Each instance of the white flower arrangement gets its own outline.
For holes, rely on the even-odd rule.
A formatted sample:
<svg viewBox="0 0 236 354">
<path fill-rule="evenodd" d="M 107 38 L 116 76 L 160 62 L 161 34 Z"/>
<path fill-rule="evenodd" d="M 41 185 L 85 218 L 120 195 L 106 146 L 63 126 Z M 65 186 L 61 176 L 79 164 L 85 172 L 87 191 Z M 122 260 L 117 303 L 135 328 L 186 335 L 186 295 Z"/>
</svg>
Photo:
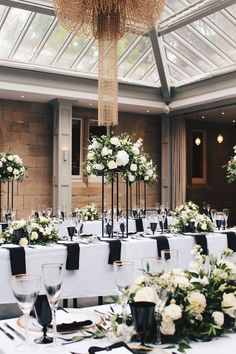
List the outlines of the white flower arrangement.
<svg viewBox="0 0 236 354">
<path fill-rule="evenodd" d="M 227 169 L 227 179 L 229 183 L 234 182 L 236 181 L 236 144 L 233 148 L 234 152 L 234 156 L 232 157 L 231 158 L 224 167 L 228 168 Z"/>
<path fill-rule="evenodd" d="M 157 182 L 157 177 L 156 166 L 152 160 L 150 160 L 149 156 L 143 152 L 143 146 L 142 139 L 138 139 L 135 143 L 132 142 L 131 138 L 127 133 L 120 136 L 103 136 L 98 138 L 93 137 L 88 147 L 88 151 L 86 161 L 86 168 L 88 175 L 105 176 L 107 181 L 110 182 L 115 176 L 117 172 L 121 173 L 123 180 L 127 180 L 131 183 L 140 180 L 144 180 L 149 184 Z"/>
<path fill-rule="evenodd" d="M 27 246 L 30 240 L 30 244 L 45 244 L 56 241 L 58 237 L 58 230 L 54 226 L 51 218 L 41 216 L 37 217 L 39 218 L 33 217 L 29 219 L 24 219 L 13 221 L 9 227 L 2 233 L 2 236 L 4 243 L 11 243 L 18 244 L 22 246 Z"/>
<path fill-rule="evenodd" d="M 97 220 L 100 218 L 100 214 L 99 210 L 95 204 L 93 203 L 92 203 L 88 205 L 79 209 L 80 208 L 77 208 L 73 209 L 72 214 L 72 215 L 77 216 L 79 216 L 80 215 L 84 221 L 92 221 Z"/>
<path fill-rule="evenodd" d="M 13 153 L 7 152 L 3 152 L 1 153 L 0 154 L 0 181 L 6 182 L 7 181 L 13 181 L 11 180 L 22 181 L 26 176 L 26 168 L 23 163 L 22 159 L 17 155 Z"/>
<path fill-rule="evenodd" d="M 190 201 L 185 204 L 179 206 L 174 210 L 172 214 L 173 216 L 173 221 L 170 227 L 171 231 L 175 233 L 194 232 L 190 226 L 192 222 L 194 226 L 194 231 L 199 232 L 208 232 L 213 231 L 214 227 L 214 226 L 211 220 L 208 216 L 200 214 L 199 211 L 199 207 L 195 204 Z"/>
</svg>

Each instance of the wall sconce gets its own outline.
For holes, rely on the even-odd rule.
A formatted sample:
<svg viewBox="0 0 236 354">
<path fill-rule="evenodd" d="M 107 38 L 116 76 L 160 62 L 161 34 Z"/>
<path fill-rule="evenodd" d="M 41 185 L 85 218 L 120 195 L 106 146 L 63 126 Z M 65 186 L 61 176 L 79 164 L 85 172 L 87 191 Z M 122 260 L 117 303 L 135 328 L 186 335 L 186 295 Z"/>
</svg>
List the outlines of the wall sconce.
<svg viewBox="0 0 236 354">
<path fill-rule="evenodd" d="M 198 136 L 195 140 L 195 144 L 198 146 L 201 144 L 201 140 Z"/>
<path fill-rule="evenodd" d="M 217 141 L 220 145 L 222 143 L 224 139 L 222 135 L 220 133 L 217 137 Z"/>
<path fill-rule="evenodd" d="M 63 161 L 67 161 L 68 159 L 68 149 L 64 149 L 62 150 L 63 154 Z"/>
</svg>

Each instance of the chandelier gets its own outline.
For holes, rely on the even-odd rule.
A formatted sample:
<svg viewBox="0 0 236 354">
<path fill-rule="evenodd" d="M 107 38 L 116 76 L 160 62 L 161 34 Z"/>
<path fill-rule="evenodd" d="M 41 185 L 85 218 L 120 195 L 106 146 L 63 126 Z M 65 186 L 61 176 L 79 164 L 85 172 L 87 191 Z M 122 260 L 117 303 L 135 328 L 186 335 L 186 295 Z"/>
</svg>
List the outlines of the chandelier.
<svg viewBox="0 0 236 354">
<path fill-rule="evenodd" d="M 164 6 L 165 0 L 53 0 L 56 14 L 60 22 L 69 32 L 78 34 L 93 35 L 98 41 L 98 59 L 99 63 L 98 76 L 98 125 L 118 125 L 118 91 L 117 68 L 117 46 L 118 40 L 122 38 L 126 32 L 141 35 L 146 33 L 154 27 Z"/>
</svg>

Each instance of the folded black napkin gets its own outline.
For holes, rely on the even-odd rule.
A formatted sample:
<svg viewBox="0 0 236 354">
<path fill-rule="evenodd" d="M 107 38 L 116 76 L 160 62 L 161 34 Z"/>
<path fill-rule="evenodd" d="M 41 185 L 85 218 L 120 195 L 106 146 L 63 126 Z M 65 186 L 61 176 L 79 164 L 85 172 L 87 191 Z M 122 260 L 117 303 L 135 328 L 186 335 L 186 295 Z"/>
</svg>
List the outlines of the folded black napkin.
<svg viewBox="0 0 236 354">
<path fill-rule="evenodd" d="M 93 346 L 88 349 L 89 354 L 94 354 L 101 351 L 112 351 L 112 349 L 123 347 L 124 347 L 129 351 L 132 353 L 134 352 L 123 342 L 118 342 L 116 343 L 115 343 L 109 346 L 105 347 L 101 347 Z"/>
<path fill-rule="evenodd" d="M 229 248 L 234 252 L 236 252 L 236 233 L 232 231 L 228 231 L 224 233 L 227 235 L 228 248 Z"/>
<path fill-rule="evenodd" d="M 18 246 L 16 247 L 10 247 L 8 248 L 10 256 L 10 260 L 11 268 L 12 275 L 22 274 L 26 274 L 26 268 L 25 255 L 25 251 L 24 247 Z"/>
<path fill-rule="evenodd" d="M 195 238 L 195 242 L 196 244 L 201 246 L 204 255 L 208 255 L 208 248 L 206 235 L 202 234 L 193 234 L 194 238 Z"/>
<path fill-rule="evenodd" d="M 69 270 L 78 270 L 79 268 L 80 251 L 80 247 L 78 243 L 63 243 L 67 248 L 67 252 L 66 269 Z"/>
<path fill-rule="evenodd" d="M 75 331 L 80 329 L 86 326 L 88 326 L 92 325 L 92 321 L 90 320 L 85 320 L 83 321 L 75 321 L 71 323 L 62 323 L 57 325 L 57 331 L 60 332 L 64 332 Z M 50 326 L 49 327 L 50 329 Z"/>
<path fill-rule="evenodd" d="M 112 263 L 121 259 L 121 241 L 119 240 L 110 240 L 108 241 L 110 250 L 108 260 L 108 264 L 114 264 Z"/>
<path fill-rule="evenodd" d="M 136 220 L 135 218 L 136 227 L 136 231 L 139 232 L 143 232 L 144 231 L 143 224 L 143 220 L 141 218 L 137 218 Z"/>
<path fill-rule="evenodd" d="M 152 237 L 152 239 L 155 239 L 157 243 L 157 247 L 158 257 L 161 257 L 161 251 L 164 250 L 168 250 L 170 249 L 169 244 L 168 238 L 165 236 L 158 236 L 156 237 Z M 165 258 L 166 260 L 170 259 L 170 254 L 168 253 L 165 254 Z"/>
<path fill-rule="evenodd" d="M 2 228 L 2 232 L 4 232 L 8 226 L 8 223 L 4 222 L 2 222 L 0 223 Z"/>
</svg>

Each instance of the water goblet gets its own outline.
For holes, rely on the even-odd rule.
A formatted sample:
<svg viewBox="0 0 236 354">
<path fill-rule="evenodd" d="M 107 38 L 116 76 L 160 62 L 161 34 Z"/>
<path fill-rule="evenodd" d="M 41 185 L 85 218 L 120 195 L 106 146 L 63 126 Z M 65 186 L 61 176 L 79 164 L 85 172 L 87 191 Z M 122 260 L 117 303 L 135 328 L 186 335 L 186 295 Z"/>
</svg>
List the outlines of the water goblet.
<svg viewBox="0 0 236 354">
<path fill-rule="evenodd" d="M 29 340 L 29 315 L 40 289 L 40 279 L 41 279 L 39 275 L 29 274 L 20 274 L 12 277 L 11 282 L 12 287 L 14 295 L 17 301 L 18 305 L 24 314 L 25 320 L 25 343 L 21 344 L 17 346 L 19 351 L 27 352 L 31 352 L 34 347 L 33 343 L 31 344 Z"/>
<path fill-rule="evenodd" d="M 229 210 L 228 208 L 224 208 L 223 211 L 224 215 L 225 229 L 229 228 L 228 227 L 228 224 Z"/>
<path fill-rule="evenodd" d="M 107 232 L 109 239 L 112 235 L 113 231 L 113 226 L 112 221 L 111 219 L 107 219 L 106 226 L 106 234 Z"/>
<path fill-rule="evenodd" d="M 124 216 L 123 215 L 119 218 L 118 222 L 119 224 L 119 228 L 122 235 L 122 239 L 123 238 L 125 237 L 126 225 L 127 227 L 126 222 L 126 220 Z"/>
<path fill-rule="evenodd" d="M 224 216 L 225 215 L 221 212 L 216 212 L 214 215 L 215 220 L 216 224 L 217 227 L 220 232 L 220 230 L 223 222 Z"/>
<path fill-rule="evenodd" d="M 54 343 L 53 351 L 56 351 L 60 349 L 58 346 L 57 336 L 56 317 L 56 312 L 59 300 L 63 278 L 63 264 L 61 263 L 48 263 L 42 265 L 42 271 L 43 281 L 46 292 L 50 306 L 52 311 L 53 331 L 53 345 Z"/>
<path fill-rule="evenodd" d="M 146 346 L 146 342 L 151 331 L 152 326 L 154 319 L 154 315 L 156 303 L 141 301 L 139 302 L 134 302 L 130 304 L 131 313 L 133 318 L 135 330 L 139 334 L 141 343 L 141 346 Z"/>
<path fill-rule="evenodd" d="M 147 212 L 147 219 L 149 222 L 150 228 L 153 234 L 154 235 L 157 228 L 157 224 L 159 220 L 159 215 L 155 212 Z"/>
<path fill-rule="evenodd" d="M 38 295 L 34 305 L 34 310 L 36 318 L 39 324 L 42 326 L 43 336 L 34 340 L 36 344 L 47 344 L 52 343 L 53 339 L 53 338 L 47 336 L 47 328 L 50 323 L 51 323 L 52 319 L 52 315 L 50 306 L 46 295 Z"/>
<path fill-rule="evenodd" d="M 76 230 L 75 226 L 69 226 L 67 227 L 69 238 L 70 236 L 71 241 L 73 241 L 73 238 L 75 234 L 75 230 Z"/>
<path fill-rule="evenodd" d="M 160 220 L 160 224 L 162 232 L 163 233 L 164 233 L 165 223 L 165 222 L 167 215 L 166 210 L 164 205 L 161 205 L 160 208 L 160 215 L 159 213 Z"/>
<path fill-rule="evenodd" d="M 132 283 L 134 278 L 135 267 L 135 263 L 131 261 L 117 261 L 113 263 L 115 282 L 122 307 L 122 313 L 123 323 L 125 323 L 126 311 L 126 305 L 128 300 L 128 296 L 127 292 L 128 288 Z"/>
<path fill-rule="evenodd" d="M 163 261 L 164 266 L 163 267 L 165 272 L 172 270 L 175 268 L 177 268 L 179 263 L 179 254 L 178 250 L 174 249 L 165 249 L 161 250 L 161 258 Z"/>
</svg>

